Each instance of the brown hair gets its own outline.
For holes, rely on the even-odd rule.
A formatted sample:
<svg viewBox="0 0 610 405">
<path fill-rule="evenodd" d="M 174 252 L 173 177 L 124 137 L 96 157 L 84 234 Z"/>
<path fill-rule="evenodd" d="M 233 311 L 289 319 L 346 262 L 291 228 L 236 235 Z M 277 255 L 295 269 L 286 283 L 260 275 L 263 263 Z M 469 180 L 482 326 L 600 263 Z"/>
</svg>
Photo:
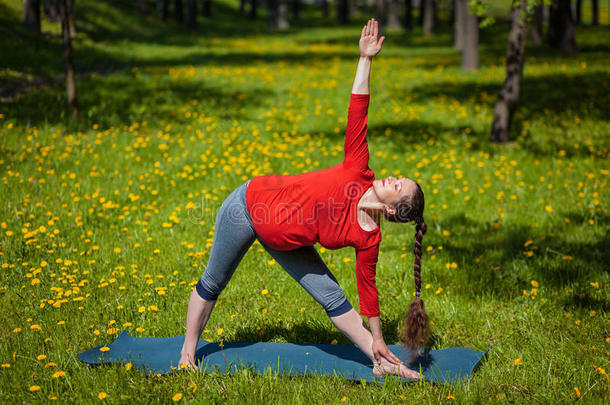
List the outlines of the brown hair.
<svg viewBox="0 0 610 405">
<path fill-rule="evenodd" d="M 421 289 L 421 267 L 422 245 L 423 237 L 427 231 L 427 226 L 423 218 L 423 214 L 425 203 L 423 191 L 420 186 L 416 182 L 417 187 L 414 193 L 408 197 L 404 197 L 394 204 L 396 211 L 395 215 L 384 214 L 387 219 L 392 222 L 399 222 L 404 223 L 412 221 L 416 221 L 416 226 L 414 240 L 414 276 L 416 295 L 410 306 L 406 316 L 404 334 L 403 332 L 404 345 L 409 349 L 416 351 L 425 346 L 429 337 L 429 333 L 428 316 L 425 310 L 423 300 L 419 297 Z"/>
</svg>

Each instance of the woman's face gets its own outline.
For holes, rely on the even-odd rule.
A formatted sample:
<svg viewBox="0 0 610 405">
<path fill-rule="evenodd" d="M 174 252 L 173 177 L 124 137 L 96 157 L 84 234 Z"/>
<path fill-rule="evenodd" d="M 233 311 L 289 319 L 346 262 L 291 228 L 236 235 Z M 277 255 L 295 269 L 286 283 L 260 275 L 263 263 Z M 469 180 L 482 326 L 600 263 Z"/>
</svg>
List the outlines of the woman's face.
<svg viewBox="0 0 610 405">
<path fill-rule="evenodd" d="M 382 203 L 393 206 L 393 204 L 397 202 L 404 197 L 411 196 L 415 191 L 417 187 L 416 183 L 412 180 L 404 177 L 396 178 L 391 176 L 384 179 L 375 180 L 373 183 L 374 190 L 378 198 Z"/>
</svg>

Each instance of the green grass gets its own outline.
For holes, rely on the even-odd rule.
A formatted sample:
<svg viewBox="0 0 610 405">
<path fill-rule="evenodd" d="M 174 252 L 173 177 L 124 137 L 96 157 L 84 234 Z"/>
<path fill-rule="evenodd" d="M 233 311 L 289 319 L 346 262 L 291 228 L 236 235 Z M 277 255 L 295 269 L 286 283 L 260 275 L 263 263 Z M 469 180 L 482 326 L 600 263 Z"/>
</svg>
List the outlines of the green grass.
<svg viewBox="0 0 610 405">
<path fill-rule="evenodd" d="M 291 378 L 273 375 L 198 373 L 148 377 L 117 364 L 90 368 L 76 359 L 77 352 L 111 341 L 122 329 L 141 337 L 183 335 L 189 294 L 204 269 L 212 239 L 215 213 L 226 196 L 246 179 L 265 173 L 297 173 L 331 166 L 341 161 L 346 112 L 357 56 L 357 38 L 364 15 L 351 25 L 339 27 L 306 7 L 302 21 L 285 33 L 267 34 L 264 16 L 253 22 L 236 13 L 237 2 L 215 3 L 213 22 L 200 18 L 200 28 L 191 34 L 173 22 L 159 23 L 154 16 L 142 17 L 124 6 L 90 1 L 77 2 L 75 56 L 81 116 L 75 121 L 66 119 L 59 27 L 44 22 L 42 38 L 31 35 L 20 24 L 20 1 L 0 2 L 1 83 L 4 100 L 0 105 L 0 263 L 0 305 L 0 402 L 96 401 L 100 392 L 107 393 L 106 401 L 168 402 L 179 392 L 183 401 L 317 403 L 346 401 L 356 403 L 435 403 L 441 401 L 562 403 L 579 400 L 602 404 L 608 398 L 610 369 L 608 164 L 610 95 L 608 26 L 576 28 L 579 53 L 569 58 L 543 46 L 527 45 L 525 75 L 509 145 L 499 146 L 487 142 L 495 100 L 504 76 L 504 60 L 508 23 L 503 19 L 481 33 L 481 71 L 462 73 L 449 28 L 443 26 L 436 37 L 391 31 L 373 68 L 369 123 L 370 165 L 379 177 L 402 175 L 419 180 L 426 194 L 429 232 L 424 239 L 423 296 L 433 323 L 433 349 L 462 346 L 491 351 L 465 387 L 389 381 L 379 387 L 330 378 Z M 348 343 L 333 327 L 324 311 L 255 243 L 221 297 L 203 337 L 233 341 Z M 402 317 L 412 295 L 412 225 L 384 224 L 378 277 L 385 342 L 397 343 Z M 353 249 L 320 252 L 353 303 L 357 306 Z"/>
</svg>

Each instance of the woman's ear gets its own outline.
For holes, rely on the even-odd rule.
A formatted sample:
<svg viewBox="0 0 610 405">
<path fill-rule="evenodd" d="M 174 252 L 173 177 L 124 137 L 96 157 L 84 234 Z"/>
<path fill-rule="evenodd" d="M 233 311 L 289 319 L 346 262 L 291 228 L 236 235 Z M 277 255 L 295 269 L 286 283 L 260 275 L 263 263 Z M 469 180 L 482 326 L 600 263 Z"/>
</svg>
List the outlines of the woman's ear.
<svg viewBox="0 0 610 405">
<path fill-rule="evenodd" d="M 396 208 L 392 205 L 384 204 L 384 208 L 383 206 L 384 211 L 386 214 L 391 216 L 396 214 Z"/>
</svg>

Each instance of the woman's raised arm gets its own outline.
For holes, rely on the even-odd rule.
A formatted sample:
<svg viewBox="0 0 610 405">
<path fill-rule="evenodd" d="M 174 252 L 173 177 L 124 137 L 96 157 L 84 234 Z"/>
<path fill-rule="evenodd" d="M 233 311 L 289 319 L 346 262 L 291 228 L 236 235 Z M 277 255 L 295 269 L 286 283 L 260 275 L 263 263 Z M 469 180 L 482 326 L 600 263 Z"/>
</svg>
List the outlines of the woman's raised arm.
<svg viewBox="0 0 610 405">
<path fill-rule="evenodd" d="M 371 18 L 363 28 L 359 42 L 360 58 L 358 64 L 356 74 L 352 89 L 352 94 L 369 94 L 369 80 L 372 58 L 380 52 L 385 37 L 383 36 L 378 39 L 378 22 Z"/>
</svg>

